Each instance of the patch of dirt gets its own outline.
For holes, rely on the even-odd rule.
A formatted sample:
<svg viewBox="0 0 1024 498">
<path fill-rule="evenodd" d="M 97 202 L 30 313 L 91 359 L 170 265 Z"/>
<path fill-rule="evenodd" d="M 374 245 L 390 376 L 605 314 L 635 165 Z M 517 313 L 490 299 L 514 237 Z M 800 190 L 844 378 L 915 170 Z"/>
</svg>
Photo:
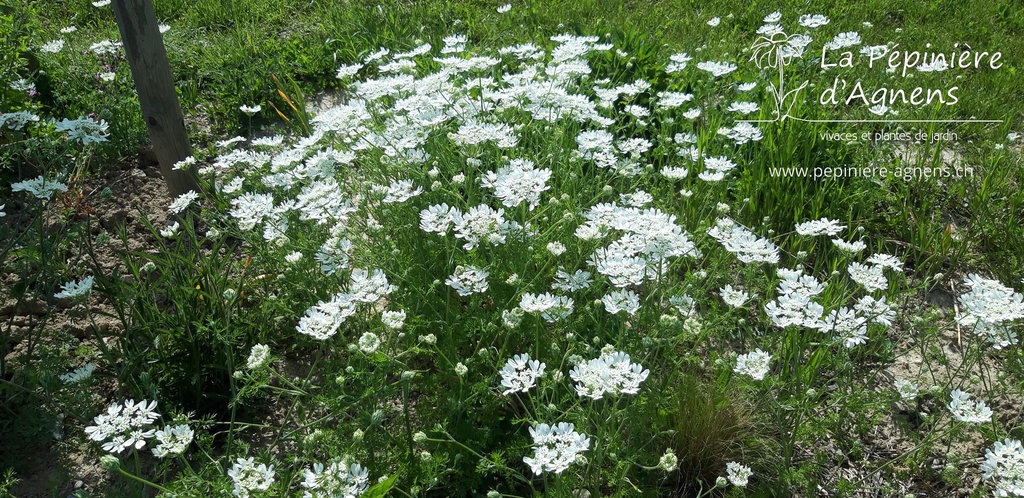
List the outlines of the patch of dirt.
<svg viewBox="0 0 1024 498">
<path fill-rule="evenodd" d="M 167 221 L 167 207 L 171 201 L 156 163 L 148 154 L 142 152 L 136 162 L 112 166 L 84 181 L 80 191 L 84 195 L 73 205 L 79 217 L 89 217 L 92 240 L 104 233 L 110 236 L 109 244 L 94 244 L 95 264 L 99 271 L 108 276 L 122 271 L 119 254 L 125 249 L 118 235 L 123 226 L 129 251 L 144 251 L 153 246 L 155 241 L 142 221 L 145 215 L 159 230 Z M 8 329 L 11 342 L 5 358 L 9 381 L 16 379 L 21 369 L 37 359 L 39 347 L 51 347 L 73 358 L 81 347 L 95 349 L 96 343 L 93 327 L 105 333 L 119 333 L 123 328 L 109 300 L 99 292 L 93 292 L 85 304 L 51 297 L 20 302 L 9 295 L 0 300 L 0 326 Z M 21 481 L 9 491 L 19 497 L 65 496 L 78 490 L 86 491 L 92 496 L 102 495 L 110 479 L 109 473 L 100 467 L 97 456 L 84 443 L 84 424 L 61 413 L 56 415 L 59 422 L 49 442 L 39 438 L 37 443 L 0 448 L 0 461 L 17 461 L 22 463 L 16 476 Z M 93 377 L 93 396 L 104 405 L 116 397 L 116 384 L 98 368 Z M 22 278 L 7 271 L 2 276 L 7 288 Z M 3 221 L 17 219 L 17 212 L 9 209 L 10 216 Z M 73 365 L 84 365 L 88 360 L 80 357 Z M 79 270 L 86 274 L 88 265 L 82 263 Z M 43 406 L 44 411 L 55 407 Z"/>
</svg>

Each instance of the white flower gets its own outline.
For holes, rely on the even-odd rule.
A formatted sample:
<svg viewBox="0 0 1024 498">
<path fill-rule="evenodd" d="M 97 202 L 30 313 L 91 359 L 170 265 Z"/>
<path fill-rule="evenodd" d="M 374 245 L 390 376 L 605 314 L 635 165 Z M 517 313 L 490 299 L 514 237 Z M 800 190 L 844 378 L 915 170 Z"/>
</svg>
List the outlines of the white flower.
<svg viewBox="0 0 1024 498">
<path fill-rule="evenodd" d="M 950 393 L 951 401 L 947 406 L 950 411 L 957 420 L 968 423 L 976 424 L 990 421 L 993 414 L 992 410 L 982 401 L 972 402 L 969 394 L 958 389 L 955 389 Z"/>
<path fill-rule="evenodd" d="M 86 145 L 103 142 L 107 141 L 108 134 L 106 133 L 108 126 L 105 120 L 96 121 L 88 117 L 78 118 L 80 119 L 70 120 L 65 118 L 60 122 L 56 123 L 55 131 L 60 132 L 67 132 L 69 141 L 79 141 L 82 145 Z"/>
<path fill-rule="evenodd" d="M 556 271 L 555 282 L 552 286 L 553 289 L 568 292 L 573 292 L 587 288 L 592 284 L 592 273 L 580 270 L 576 270 L 574 274 L 569 274 L 561 269 Z"/>
<path fill-rule="evenodd" d="M 79 281 L 69 281 L 62 285 L 62 290 L 54 295 L 55 298 L 62 299 L 64 298 L 73 299 L 86 296 L 91 292 L 94 280 L 94 276 L 88 276 Z"/>
<path fill-rule="evenodd" d="M 804 222 L 796 225 L 796 231 L 799 235 L 806 236 L 812 236 L 823 235 L 834 236 L 846 228 L 846 226 L 840 225 L 838 220 L 830 220 L 826 218 Z"/>
<path fill-rule="evenodd" d="M 40 118 L 39 116 L 28 111 L 18 111 L 16 112 L 0 112 L 0 128 L 6 127 L 13 130 L 21 130 L 30 123 L 38 122 Z"/>
<path fill-rule="evenodd" d="M 109 406 L 106 413 L 94 417 L 94 425 L 85 428 L 85 432 L 89 439 L 98 442 L 103 442 L 102 448 L 112 454 L 118 454 L 130 447 L 137 449 L 143 448 L 147 444 L 145 440 L 154 436 L 155 431 L 146 427 L 160 416 L 155 411 L 157 401 L 144 401 L 137 403 L 133 400 L 128 400 L 123 404 L 115 403 Z"/>
<path fill-rule="evenodd" d="M 574 310 L 574 304 L 572 299 L 565 296 L 558 296 L 548 293 L 540 294 L 524 293 L 521 297 L 521 301 L 519 306 L 524 312 L 533 313 L 540 313 L 543 318 L 549 322 L 554 322 L 567 316 Z"/>
<path fill-rule="evenodd" d="M 725 303 L 733 307 L 738 308 L 742 306 L 750 297 L 748 293 L 742 290 L 734 289 L 731 285 L 727 285 L 720 290 L 721 297 Z"/>
<path fill-rule="evenodd" d="M 570 373 L 570 377 L 577 383 L 575 387 L 578 396 L 600 399 L 606 394 L 616 395 L 621 393 L 630 394 L 636 394 L 639 390 L 639 386 L 648 376 L 650 372 L 637 363 L 631 363 L 629 355 L 625 353 L 612 350 L 592 360 L 576 365 Z"/>
<path fill-rule="evenodd" d="M 487 277 L 490 276 L 488 272 L 474 266 L 458 266 L 455 272 L 445 280 L 445 284 L 450 286 L 461 296 L 468 296 L 475 293 L 482 293 L 487 291 L 488 287 Z"/>
<path fill-rule="evenodd" d="M 186 169 L 196 164 L 196 160 L 194 156 L 189 156 L 184 159 L 175 163 L 172 167 L 173 170 L 181 170 Z"/>
<path fill-rule="evenodd" d="M 903 264 L 897 257 L 890 255 L 881 253 L 877 253 L 870 256 L 867 260 L 867 262 L 877 266 L 888 268 L 898 272 L 904 272 Z"/>
<path fill-rule="evenodd" d="M 854 306 L 854 310 L 872 322 L 888 326 L 891 326 L 896 317 L 896 312 L 887 304 L 885 295 L 877 300 L 871 296 L 863 296 Z"/>
<path fill-rule="evenodd" d="M 555 241 L 547 244 L 546 249 L 554 256 L 559 256 L 566 251 L 566 246 L 559 242 Z"/>
<path fill-rule="evenodd" d="M 974 334 L 987 339 L 997 350 L 1017 343 L 1017 335 L 1006 323 L 1024 318 L 1024 296 L 997 281 L 983 278 L 976 274 L 970 274 L 964 281 L 964 285 L 971 289 L 959 297 L 960 309 L 956 319 L 959 324 L 973 328 Z"/>
<path fill-rule="evenodd" d="M 233 495 L 244 498 L 248 498 L 253 491 L 267 491 L 274 482 L 274 465 L 268 466 L 263 463 L 256 465 L 253 457 L 247 459 L 238 458 L 232 467 L 227 473 L 232 479 L 234 483 Z"/>
<path fill-rule="evenodd" d="M 87 364 L 71 372 L 60 375 L 59 379 L 66 384 L 70 384 L 77 383 L 90 378 L 96 367 L 94 364 Z"/>
<path fill-rule="evenodd" d="M 996 441 L 991 449 L 986 449 L 985 461 L 981 465 L 982 477 L 986 480 L 995 480 L 995 486 L 994 495 L 998 497 L 1024 496 L 1024 448 L 1020 440 L 1006 438 L 1002 441 Z"/>
<path fill-rule="evenodd" d="M 371 332 L 366 332 L 358 339 L 358 346 L 361 351 L 366 354 L 372 354 L 380 347 L 381 343 L 380 337 Z"/>
<path fill-rule="evenodd" d="M 302 487 L 305 488 L 303 498 L 356 498 L 367 491 L 369 484 L 369 475 L 368 470 L 357 463 L 342 459 L 337 459 L 325 466 L 319 463 L 315 463 L 312 468 L 303 471 L 303 478 Z"/>
<path fill-rule="evenodd" d="M 329 302 L 321 301 L 316 305 L 308 309 L 295 328 L 297 332 L 308 335 L 320 340 L 324 340 L 334 335 L 345 320 L 356 313 L 355 300 L 351 294 L 345 293 L 338 293 Z"/>
<path fill-rule="evenodd" d="M 716 17 L 709 19 L 706 23 L 707 25 L 711 27 L 715 27 L 719 25 L 721 21 L 721 17 Z"/>
<path fill-rule="evenodd" d="M 909 401 L 916 399 L 919 394 L 919 387 L 912 382 L 904 379 L 896 379 L 894 382 L 894 388 L 900 396 L 902 400 Z"/>
<path fill-rule="evenodd" d="M 512 8 L 511 4 L 505 4 L 501 6 L 500 6 L 496 9 L 497 13 L 502 14 L 504 14 L 510 12 Z"/>
<path fill-rule="evenodd" d="M 615 289 L 603 297 L 602 302 L 609 314 L 616 314 L 624 310 L 628 315 L 633 315 L 639 310 L 640 306 L 639 296 L 634 292 L 630 290 Z"/>
<path fill-rule="evenodd" d="M 257 104 L 253 106 L 243 105 L 239 106 L 239 110 L 248 115 L 252 116 L 260 112 L 262 109 L 261 105 Z"/>
<path fill-rule="evenodd" d="M 445 235 L 452 225 L 454 221 L 454 215 L 458 211 L 445 204 L 432 205 L 420 212 L 420 227 L 423 231 L 440 235 Z"/>
<path fill-rule="evenodd" d="M 849 32 L 842 32 L 835 36 L 833 40 L 827 43 L 825 46 L 831 50 L 838 50 L 849 47 L 859 45 L 861 42 L 861 36 L 856 32 L 851 31 Z"/>
<path fill-rule="evenodd" d="M 708 72 L 717 78 L 733 72 L 739 67 L 735 64 L 727 62 L 705 61 L 697 64 L 697 68 Z"/>
<path fill-rule="evenodd" d="M 577 433 L 573 424 L 562 422 L 553 427 L 542 423 L 528 429 L 533 439 L 534 457 L 523 457 L 524 462 L 529 465 L 536 475 L 540 475 L 545 471 L 559 474 L 565 470 L 579 458 L 579 454 L 589 449 L 590 445 L 590 438 L 583 434 Z"/>
<path fill-rule="evenodd" d="M 172 215 L 176 215 L 182 212 L 190 206 L 195 201 L 200 197 L 194 190 L 189 190 L 191 191 L 178 195 L 170 205 L 167 212 Z"/>
<path fill-rule="evenodd" d="M 67 186 L 61 182 L 51 181 L 47 181 L 42 175 L 33 179 L 23 181 L 11 184 L 11 188 L 13 192 L 25 191 L 40 199 L 50 199 L 55 192 L 67 192 Z"/>
<path fill-rule="evenodd" d="M 111 0 L 98 0 L 92 2 L 92 5 L 96 7 L 102 7 L 107 6 L 111 4 Z"/>
<path fill-rule="evenodd" d="M 339 79 L 346 79 L 353 76 L 357 74 L 360 69 L 365 66 L 361 63 L 356 63 L 351 65 L 347 65 L 339 67 L 336 73 L 336 77 Z"/>
<path fill-rule="evenodd" d="M 754 112 L 758 111 L 760 109 L 758 104 L 753 102 L 733 102 L 728 106 L 727 110 L 730 112 L 736 112 L 742 115 L 747 115 Z"/>
<path fill-rule="evenodd" d="M 666 68 L 666 73 L 673 73 L 678 72 L 686 68 L 688 62 L 693 58 L 686 53 L 677 53 L 670 56 L 670 63 Z"/>
<path fill-rule="evenodd" d="M 659 459 L 658 467 L 668 473 L 674 472 L 678 467 L 678 458 L 673 449 L 669 448 L 665 452 Z"/>
<path fill-rule="evenodd" d="M 43 53 L 57 53 L 61 51 L 65 45 L 65 41 L 62 39 L 57 39 L 46 43 L 39 47 L 39 51 Z"/>
<path fill-rule="evenodd" d="M 160 230 L 159 233 L 162 237 L 171 238 L 175 237 L 177 233 L 180 228 L 179 222 L 175 222 Z"/>
<path fill-rule="evenodd" d="M 868 109 L 870 113 L 880 116 L 884 116 L 891 109 L 883 103 L 880 103 L 872 106 Z"/>
<path fill-rule="evenodd" d="M 194 431 L 187 425 L 166 426 L 162 429 L 155 432 L 155 438 L 159 444 L 152 451 L 154 455 L 159 458 L 181 454 L 186 450 L 193 440 L 194 436 Z"/>
<path fill-rule="evenodd" d="M 741 487 L 745 487 L 748 483 L 748 479 L 752 476 L 752 472 L 750 468 L 736 462 L 729 462 L 727 465 L 727 475 L 728 479 L 734 486 Z"/>
<path fill-rule="evenodd" d="M 867 320 L 857 314 L 857 312 L 846 307 L 842 307 L 832 311 L 822 320 L 821 332 L 825 333 L 830 332 L 835 332 L 842 341 L 845 347 L 852 348 L 867 341 Z"/>
<path fill-rule="evenodd" d="M 63 34 L 68 34 L 77 31 L 77 27 L 72 25 L 73 26 L 68 26 L 61 29 L 60 32 Z"/>
<path fill-rule="evenodd" d="M 506 207 L 513 208 L 519 206 L 523 201 L 527 202 L 531 211 L 539 204 L 541 193 L 551 188 L 546 184 L 553 172 L 548 169 L 535 169 L 533 162 L 521 159 L 514 159 L 506 166 L 499 168 L 497 172 L 487 172 L 480 183 L 482 187 L 494 189 L 495 195 Z"/>
<path fill-rule="evenodd" d="M 269 363 L 270 357 L 270 350 L 269 346 L 262 344 L 257 344 L 252 347 L 247 360 L 247 369 L 252 370 L 260 369 L 264 367 Z"/>
<path fill-rule="evenodd" d="M 763 22 L 766 23 L 775 23 L 781 20 L 781 14 L 779 11 L 775 11 L 764 17 Z"/>
<path fill-rule="evenodd" d="M 415 187 L 411 180 L 395 180 L 384 190 L 386 194 L 382 202 L 387 203 L 400 203 L 421 194 L 424 190 L 420 187 Z"/>
<path fill-rule="evenodd" d="M 506 389 L 502 394 L 506 395 L 515 392 L 526 392 L 536 385 L 537 379 L 543 375 L 546 365 L 538 360 L 531 360 L 528 354 L 524 353 L 515 356 L 508 360 L 506 364 L 500 372 L 502 379 L 501 383 Z"/>
<path fill-rule="evenodd" d="M 400 310 L 398 311 L 386 311 L 382 313 L 381 318 L 383 323 L 388 327 L 394 330 L 398 330 L 403 327 L 406 316 L 406 311 Z"/>
<path fill-rule="evenodd" d="M 736 255 L 740 261 L 745 263 L 764 262 L 775 264 L 779 263 L 779 248 L 769 240 L 759 238 L 751 231 L 729 218 L 724 218 L 716 221 L 716 226 L 708 230 L 708 235 L 717 240 L 730 252 Z"/>
<path fill-rule="evenodd" d="M 883 268 L 876 266 L 867 266 L 853 261 L 848 268 L 848 272 L 853 280 L 864 287 L 868 292 L 872 292 L 888 288 L 888 283 L 883 273 Z"/>
<path fill-rule="evenodd" d="M 743 375 L 749 376 L 756 380 L 762 380 L 770 369 L 771 355 L 759 349 L 755 349 L 754 351 L 746 354 L 738 355 L 734 372 Z"/>
<path fill-rule="evenodd" d="M 468 367 L 461 362 L 458 362 L 455 367 L 454 370 L 456 374 L 460 377 L 461 377 L 465 376 L 468 371 Z"/>
<path fill-rule="evenodd" d="M 799 20 L 799 24 L 805 27 L 810 28 L 814 28 L 822 26 L 829 24 L 830 20 L 823 15 L 817 14 L 815 15 L 804 15 L 800 16 Z"/>
</svg>

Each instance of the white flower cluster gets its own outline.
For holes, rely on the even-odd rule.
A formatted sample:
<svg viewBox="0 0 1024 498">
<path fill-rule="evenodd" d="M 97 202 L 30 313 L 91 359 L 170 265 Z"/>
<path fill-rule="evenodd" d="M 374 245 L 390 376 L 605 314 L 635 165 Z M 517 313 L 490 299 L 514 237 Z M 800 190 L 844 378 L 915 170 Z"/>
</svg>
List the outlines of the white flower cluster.
<svg viewBox="0 0 1024 498">
<path fill-rule="evenodd" d="M 1024 318 L 1024 300 L 1022 294 L 1002 285 L 997 281 L 983 278 L 975 273 L 965 278 L 964 283 L 971 290 L 959 296 L 960 312 L 955 319 L 963 326 L 972 327 L 975 334 L 988 340 L 996 350 L 1018 343 L 1017 335 L 1010 327 L 1010 322 Z"/>
<path fill-rule="evenodd" d="M 578 270 L 571 274 L 560 268 L 556 272 L 555 281 L 552 285 L 553 290 L 561 290 L 565 292 L 575 292 L 587 288 L 593 283 L 592 274 L 586 271 Z"/>
<path fill-rule="evenodd" d="M 325 466 L 320 463 L 315 463 L 312 468 L 303 471 L 304 480 L 301 484 L 304 489 L 303 498 L 340 498 L 358 497 L 367 491 L 369 482 L 369 474 L 367 469 L 355 462 L 350 462 L 344 459 L 337 459 Z"/>
<path fill-rule="evenodd" d="M 779 248 L 769 240 L 760 238 L 748 229 L 728 218 L 716 220 L 716 225 L 708 230 L 708 235 L 720 242 L 728 252 L 735 254 L 740 261 L 745 263 L 764 262 L 776 265 L 779 261 Z"/>
<path fill-rule="evenodd" d="M 33 179 L 12 183 L 11 188 L 12 192 L 24 191 L 30 193 L 36 198 L 49 200 L 57 192 L 67 192 L 67 186 L 60 182 L 47 180 L 42 175 Z"/>
<path fill-rule="evenodd" d="M 108 125 L 103 119 L 98 122 L 88 117 L 84 117 L 73 120 L 70 120 L 66 118 L 56 124 L 56 132 L 67 132 L 69 141 L 78 141 L 83 145 L 105 142 L 109 134 L 106 133 Z"/>
<path fill-rule="evenodd" d="M 468 296 L 477 293 L 482 293 L 486 292 L 489 286 L 487 280 L 489 273 L 485 270 L 472 266 L 458 266 L 453 274 L 446 279 L 445 283 L 454 289 L 461 296 Z"/>
<path fill-rule="evenodd" d="M 604 353 L 599 357 L 575 366 L 570 373 L 570 377 L 577 383 L 575 387 L 578 395 L 595 399 L 601 399 L 604 395 L 629 394 L 636 394 L 639 390 L 639 386 L 648 376 L 650 372 L 639 364 L 630 362 L 630 356 L 623 352 L 613 351 L 608 353 Z"/>
<path fill-rule="evenodd" d="M 565 470 L 580 458 L 580 453 L 589 449 L 590 445 L 590 438 L 584 434 L 576 433 L 574 424 L 562 422 L 554 426 L 542 423 L 529 429 L 533 441 L 534 457 L 524 457 L 523 461 L 530 466 L 536 475 L 540 475 L 544 472 L 552 472 L 559 474 Z"/>
<path fill-rule="evenodd" d="M 737 356 L 734 372 L 742 375 L 746 375 L 756 380 L 762 380 L 770 369 L 771 355 L 759 349 L 755 349 L 754 351 Z"/>
<path fill-rule="evenodd" d="M 834 236 L 838 234 L 847 227 L 840 224 L 838 220 L 830 220 L 826 218 L 804 222 L 796 225 L 796 231 L 799 235 L 806 236 L 814 236 L 823 235 Z"/>
<path fill-rule="evenodd" d="M 146 439 L 154 437 L 155 431 L 148 426 L 160 416 L 155 410 L 157 402 L 144 400 L 138 403 L 130 399 L 121 404 L 115 403 L 109 406 L 106 413 L 94 417 L 94 425 L 85 428 L 85 432 L 89 439 L 98 442 L 103 442 L 102 449 L 112 454 L 118 454 L 130 447 L 141 449 L 146 445 Z"/>
<path fill-rule="evenodd" d="M 765 312 L 771 319 L 773 324 L 781 329 L 790 326 L 796 326 L 814 329 L 821 329 L 823 325 L 820 319 L 824 312 L 824 308 L 811 299 L 824 290 L 824 286 L 811 275 L 804 275 L 802 270 L 794 270 L 780 269 L 776 272 L 782 279 L 778 285 L 777 290 L 778 294 L 776 298 L 765 305 Z"/>
<path fill-rule="evenodd" d="M 995 489 L 993 494 L 998 497 L 1024 496 L 1024 448 L 1020 440 L 1006 438 L 1002 441 L 996 441 L 991 449 L 986 449 L 985 461 L 981 465 L 982 477 L 986 480 L 994 480 Z"/>
<path fill-rule="evenodd" d="M 328 301 L 321 301 L 316 305 L 307 310 L 304 316 L 300 319 L 296 328 L 297 332 L 308 335 L 320 340 L 324 340 L 336 334 L 339 328 L 344 321 L 356 313 L 356 307 L 357 303 L 373 304 L 394 291 L 394 286 L 389 284 L 387 279 L 382 270 L 376 269 L 371 272 L 361 269 L 352 269 L 348 292 L 341 292 L 336 294 Z"/>
<path fill-rule="evenodd" d="M 629 315 L 633 315 L 639 310 L 640 306 L 639 296 L 634 292 L 630 290 L 625 290 L 617 289 L 604 296 L 601 300 L 607 312 L 611 314 L 615 314 L 624 311 Z"/>
<path fill-rule="evenodd" d="M 916 399 L 920 392 L 918 386 L 912 382 L 905 379 L 896 379 L 894 382 L 894 387 L 902 400 L 907 401 L 912 401 Z"/>
<path fill-rule="evenodd" d="M 957 420 L 968 423 L 976 424 L 990 421 L 993 414 L 992 410 L 986 406 L 985 401 L 971 401 L 969 394 L 959 389 L 955 389 L 950 393 L 951 401 L 947 406 L 950 411 Z"/>
<path fill-rule="evenodd" d="M 41 119 L 39 116 L 28 111 L 18 111 L 14 112 L 10 112 L 0 113 L 0 128 L 6 128 L 17 131 L 22 129 L 30 123 L 37 122 Z"/>
<path fill-rule="evenodd" d="M 66 384 L 70 384 L 77 383 L 90 378 L 96 367 L 94 364 L 87 364 L 71 372 L 59 376 L 59 379 Z"/>
<path fill-rule="evenodd" d="M 524 293 L 521 297 L 519 308 L 528 313 L 540 313 L 543 318 L 549 322 L 554 322 L 564 318 L 570 315 L 574 308 L 574 303 L 571 298 L 564 296 L 553 295 L 549 293 L 540 294 Z"/>
<path fill-rule="evenodd" d="M 509 165 L 499 168 L 497 172 L 488 172 L 480 182 L 482 187 L 494 189 L 494 194 L 506 207 L 515 208 L 525 201 L 527 202 L 531 211 L 539 204 L 540 194 L 551 187 L 546 184 L 553 172 L 548 169 L 535 169 L 533 162 L 525 159 L 513 159 Z"/>
<path fill-rule="evenodd" d="M 538 360 L 531 360 L 528 354 L 524 353 L 515 356 L 508 360 L 506 364 L 500 372 L 502 378 L 501 385 L 507 389 L 502 394 L 506 395 L 515 392 L 526 392 L 536 385 L 536 380 L 543 375 L 546 365 Z"/>
<path fill-rule="evenodd" d="M 54 295 L 55 298 L 62 299 L 75 299 L 89 295 L 92 289 L 94 281 L 94 276 L 88 276 L 79 281 L 72 280 L 62 285 L 62 290 Z"/>
<path fill-rule="evenodd" d="M 194 431 L 186 424 L 181 425 L 167 426 L 155 432 L 154 436 L 158 444 L 152 451 L 155 457 L 162 458 L 182 454 L 192 442 L 194 437 Z"/>
<path fill-rule="evenodd" d="M 251 349 L 250 354 L 247 359 L 246 366 L 247 369 L 252 370 L 262 369 L 268 365 L 270 361 L 270 350 L 269 346 L 262 344 L 256 344 Z"/>
<path fill-rule="evenodd" d="M 727 478 L 734 486 L 741 487 L 745 487 L 748 483 L 749 478 L 754 474 L 750 468 L 737 462 L 729 462 L 727 465 Z"/>
<path fill-rule="evenodd" d="M 239 457 L 227 474 L 233 481 L 234 485 L 233 494 L 242 498 L 248 498 L 251 493 L 258 491 L 267 491 L 273 485 L 275 474 L 273 465 L 268 466 L 264 463 L 256 464 L 253 457 L 245 459 Z"/>
<path fill-rule="evenodd" d="M 663 274 L 668 259 L 681 256 L 700 257 L 699 252 L 687 233 L 676 223 L 676 217 L 655 208 L 622 207 L 614 203 L 602 203 L 591 207 L 584 215 L 587 221 L 576 230 L 577 237 L 586 240 L 601 238 L 615 232 L 622 234 L 607 246 L 597 248 L 587 262 L 596 268 L 597 272 L 607 277 L 613 286 L 621 288 L 640 284 L 646 280 L 652 280 Z"/>
</svg>

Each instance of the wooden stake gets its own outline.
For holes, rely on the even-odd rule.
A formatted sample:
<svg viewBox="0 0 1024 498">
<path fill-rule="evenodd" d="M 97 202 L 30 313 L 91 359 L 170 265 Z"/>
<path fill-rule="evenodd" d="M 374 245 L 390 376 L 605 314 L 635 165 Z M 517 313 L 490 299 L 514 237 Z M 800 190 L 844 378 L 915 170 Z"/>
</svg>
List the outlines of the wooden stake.
<svg viewBox="0 0 1024 498">
<path fill-rule="evenodd" d="M 174 85 L 173 76 L 159 29 L 152 0 L 113 0 L 114 12 L 137 91 L 142 112 L 159 166 L 171 196 L 175 197 L 191 190 L 199 190 L 194 168 L 173 171 L 174 164 L 190 156 L 192 152 L 183 121 L 183 116 Z"/>
</svg>

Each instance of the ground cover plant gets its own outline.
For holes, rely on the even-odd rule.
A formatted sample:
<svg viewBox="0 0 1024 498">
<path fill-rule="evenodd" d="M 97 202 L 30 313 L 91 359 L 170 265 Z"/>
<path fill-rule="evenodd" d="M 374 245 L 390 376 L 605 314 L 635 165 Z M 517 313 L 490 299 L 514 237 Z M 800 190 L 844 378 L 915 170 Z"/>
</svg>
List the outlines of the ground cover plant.
<svg viewBox="0 0 1024 498">
<path fill-rule="evenodd" d="M 143 139 L 129 79 L 106 2 L 62 4 L 53 20 L 40 17 L 34 4 L 11 8 L 2 71 L 8 83 L 2 108 L 4 305 L 0 368 L 3 492 L 15 496 L 980 496 L 1024 496 L 1021 436 L 1022 205 L 1018 55 L 1023 14 L 1013 6 L 936 4 L 885 10 L 817 5 L 706 6 L 440 3 L 338 6 L 280 1 L 240 4 L 244 17 L 219 2 L 156 2 L 197 147 L 177 168 L 197 168 L 201 189 L 129 211 L 124 185 L 160 185 L 148 163 L 121 165 Z M 932 99 L 926 106 L 892 97 L 918 87 Z M 988 22 L 941 23 L 970 11 Z M 850 167 L 889 168 L 890 174 L 855 175 Z M 933 54 L 930 60 L 905 58 L 909 46 Z M 882 133 L 924 134 L 922 139 L 891 140 Z M 843 105 L 818 99 L 833 87 Z M 856 86 L 866 89 L 864 100 L 846 99 Z M 318 28 L 303 22 L 303 15 L 319 15 Z M 904 50 L 891 64 L 880 54 Z"/>
</svg>

